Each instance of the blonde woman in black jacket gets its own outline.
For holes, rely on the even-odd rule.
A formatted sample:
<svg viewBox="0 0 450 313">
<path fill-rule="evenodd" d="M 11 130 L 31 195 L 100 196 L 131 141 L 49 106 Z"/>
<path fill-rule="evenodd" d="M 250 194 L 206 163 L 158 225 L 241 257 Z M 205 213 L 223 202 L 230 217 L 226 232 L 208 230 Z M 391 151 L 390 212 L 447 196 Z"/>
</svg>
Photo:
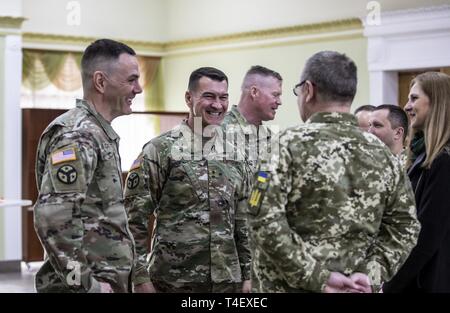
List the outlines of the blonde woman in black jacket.
<svg viewBox="0 0 450 313">
<path fill-rule="evenodd" d="M 412 80 L 410 87 L 409 100 L 405 108 L 411 117 L 411 126 L 417 135 L 422 131 L 425 145 L 418 149 L 416 144 L 414 153 L 415 159 L 408 172 L 415 194 L 418 218 L 421 224 L 421 230 L 417 244 L 404 264 L 394 278 L 383 286 L 383 292 L 450 292 L 450 76 L 443 73 L 433 72 L 429 72 L 419 75 Z"/>
</svg>

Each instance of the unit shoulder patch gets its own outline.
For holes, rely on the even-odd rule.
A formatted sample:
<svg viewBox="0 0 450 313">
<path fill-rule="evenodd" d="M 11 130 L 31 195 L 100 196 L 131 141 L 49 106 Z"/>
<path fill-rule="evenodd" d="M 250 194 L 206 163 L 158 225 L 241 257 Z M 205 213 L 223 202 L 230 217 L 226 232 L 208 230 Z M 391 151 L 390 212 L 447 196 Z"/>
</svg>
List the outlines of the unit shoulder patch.
<svg viewBox="0 0 450 313">
<path fill-rule="evenodd" d="M 78 177 L 78 174 L 76 170 L 73 166 L 69 165 L 62 165 L 57 171 L 57 179 L 62 183 L 67 185 L 72 184 L 76 182 Z"/>
<path fill-rule="evenodd" d="M 248 203 L 249 203 L 249 213 L 255 216 L 259 214 L 260 207 L 266 191 L 269 185 L 270 176 L 267 172 L 263 171 L 259 171 L 257 174 L 256 181 L 254 185 L 253 189 L 250 195 Z"/>
<path fill-rule="evenodd" d="M 135 189 L 139 184 L 140 179 L 138 174 L 135 172 L 131 172 L 128 176 L 127 183 L 127 187 L 130 189 Z"/>
</svg>

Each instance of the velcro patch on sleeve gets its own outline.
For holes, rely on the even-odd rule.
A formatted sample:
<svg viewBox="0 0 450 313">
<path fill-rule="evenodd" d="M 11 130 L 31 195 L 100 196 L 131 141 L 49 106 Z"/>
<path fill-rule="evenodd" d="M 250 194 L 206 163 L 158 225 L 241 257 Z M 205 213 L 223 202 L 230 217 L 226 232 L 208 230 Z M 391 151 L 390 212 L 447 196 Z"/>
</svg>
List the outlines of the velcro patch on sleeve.
<svg viewBox="0 0 450 313">
<path fill-rule="evenodd" d="M 138 159 L 137 157 L 136 161 L 135 159 L 131 166 L 129 171 L 131 171 L 137 169 L 141 167 L 142 159 L 140 156 Z"/>
<path fill-rule="evenodd" d="M 53 152 L 51 155 L 51 159 L 52 165 L 60 164 L 60 163 L 78 160 L 76 155 L 75 150 L 72 146 L 72 148 L 67 148 Z"/>
</svg>

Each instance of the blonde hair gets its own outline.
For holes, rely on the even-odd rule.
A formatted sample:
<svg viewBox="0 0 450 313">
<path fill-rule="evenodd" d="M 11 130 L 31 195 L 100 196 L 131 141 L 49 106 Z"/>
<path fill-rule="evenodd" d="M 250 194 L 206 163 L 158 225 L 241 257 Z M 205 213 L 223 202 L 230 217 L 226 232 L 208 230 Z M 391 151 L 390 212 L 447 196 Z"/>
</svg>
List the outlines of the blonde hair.
<svg viewBox="0 0 450 313">
<path fill-rule="evenodd" d="M 415 77 L 411 82 L 410 87 L 417 83 L 424 93 L 428 96 L 430 103 L 430 107 L 428 115 L 425 121 L 424 130 L 424 134 L 426 153 L 426 158 L 422 165 L 425 168 L 430 168 L 432 163 L 450 140 L 450 76 L 446 74 L 438 72 L 426 72 Z"/>
</svg>

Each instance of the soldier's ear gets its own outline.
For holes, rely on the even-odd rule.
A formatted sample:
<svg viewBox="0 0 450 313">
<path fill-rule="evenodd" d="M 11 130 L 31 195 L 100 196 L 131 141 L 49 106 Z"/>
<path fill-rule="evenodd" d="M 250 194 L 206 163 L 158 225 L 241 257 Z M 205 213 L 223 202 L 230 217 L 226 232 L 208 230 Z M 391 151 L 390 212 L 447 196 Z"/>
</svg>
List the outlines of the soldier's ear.
<svg viewBox="0 0 450 313">
<path fill-rule="evenodd" d="M 250 90 L 250 94 L 253 99 L 258 95 L 259 91 L 259 89 L 255 86 L 251 86 Z"/>
<path fill-rule="evenodd" d="M 99 71 L 95 71 L 93 74 L 92 79 L 93 86 L 95 90 L 102 94 L 105 92 L 105 83 L 106 81 L 103 72 Z"/>
<path fill-rule="evenodd" d="M 306 80 L 303 88 L 305 89 L 304 91 L 306 96 L 305 98 L 305 102 L 310 102 L 316 98 L 317 96 L 317 90 L 314 84 L 312 83 L 308 80 Z"/>
<path fill-rule="evenodd" d="M 397 127 L 394 131 L 394 137 L 396 140 L 400 140 L 403 141 L 404 130 L 403 127 Z"/>
<path fill-rule="evenodd" d="M 192 109 L 193 103 L 192 95 L 190 91 L 186 91 L 185 94 L 185 101 L 187 105 L 190 109 Z"/>
</svg>

